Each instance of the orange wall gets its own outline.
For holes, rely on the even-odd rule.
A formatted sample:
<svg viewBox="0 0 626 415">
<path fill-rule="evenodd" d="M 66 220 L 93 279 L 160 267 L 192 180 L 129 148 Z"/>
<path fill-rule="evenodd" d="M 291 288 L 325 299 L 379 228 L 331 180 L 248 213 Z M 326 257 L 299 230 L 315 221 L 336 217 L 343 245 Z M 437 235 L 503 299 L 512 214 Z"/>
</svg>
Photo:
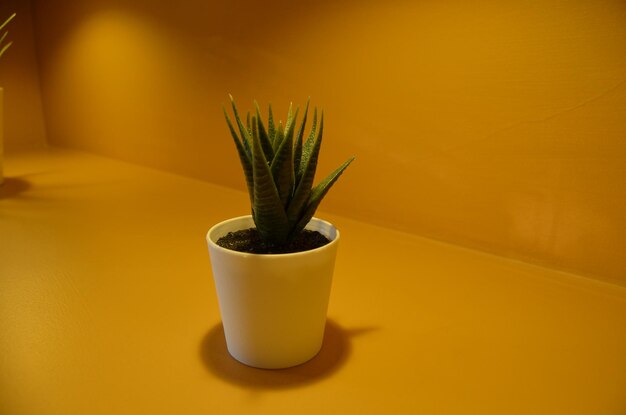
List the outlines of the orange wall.
<svg viewBox="0 0 626 415">
<path fill-rule="evenodd" d="M 0 19 L 3 23 L 14 11 L 18 15 L 9 23 L 7 41 L 13 40 L 13 44 L 0 59 L 0 86 L 4 91 L 3 103 L 4 137 L 4 147 L 8 153 L 17 149 L 39 147 L 45 145 L 45 130 L 39 83 L 35 44 L 34 40 L 32 14 L 30 1 L 18 0 L 0 1 Z"/>
<path fill-rule="evenodd" d="M 244 181 L 219 108 L 230 91 L 244 108 L 255 98 L 272 102 L 282 114 L 289 100 L 304 102 L 307 96 L 326 110 L 325 142 L 320 169 L 323 174 L 354 153 L 358 158 L 325 202 L 322 209 L 460 244 L 587 275 L 626 282 L 626 24 L 626 4 L 621 0 L 467 1 L 231 1 L 189 0 L 175 3 L 163 1 L 34 0 L 42 88 L 49 138 L 53 144 L 80 148 L 242 189 Z"/>
</svg>

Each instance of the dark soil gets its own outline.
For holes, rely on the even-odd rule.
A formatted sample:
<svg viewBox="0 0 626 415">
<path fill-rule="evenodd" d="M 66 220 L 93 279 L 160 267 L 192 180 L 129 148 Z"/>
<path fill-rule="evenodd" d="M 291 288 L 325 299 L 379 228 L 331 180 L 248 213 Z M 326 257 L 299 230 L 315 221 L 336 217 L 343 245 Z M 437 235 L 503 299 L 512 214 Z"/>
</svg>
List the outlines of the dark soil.
<svg viewBox="0 0 626 415">
<path fill-rule="evenodd" d="M 230 232 L 226 235 L 218 239 L 217 244 L 222 247 L 241 252 L 260 254 L 279 254 L 299 252 L 314 249 L 325 245 L 329 243 L 329 239 L 317 231 L 304 230 L 297 235 L 286 245 L 277 246 L 265 244 L 261 238 L 260 234 L 254 227 L 249 229 L 241 230 L 234 232 Z"/>
</svg>

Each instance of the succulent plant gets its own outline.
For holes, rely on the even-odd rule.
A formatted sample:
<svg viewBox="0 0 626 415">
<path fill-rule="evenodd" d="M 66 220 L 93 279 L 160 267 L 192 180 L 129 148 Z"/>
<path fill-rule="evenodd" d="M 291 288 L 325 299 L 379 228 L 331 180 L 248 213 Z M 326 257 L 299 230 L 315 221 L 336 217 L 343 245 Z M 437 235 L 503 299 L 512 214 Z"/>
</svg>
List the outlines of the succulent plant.
<svg viewBox="0 0 626 415">
<path fill-rule="evenodd" d="M 4 42 L 8 33 L 9 32 L 4 32 L 0 37 L 0 55 L 1 57 L 12 44 L 11 40 L 5 44 Z M 0 32 L 4 29 L 7 24 L 16 16 L 16 13 L 14 13 L 6 19 L 0 26 Z"/>
<path fill-rule="evenodd" d="M 243 168 L 252 209 L 252 216 L 258 231 L 266 243 L 277 246 L 284 245 L 304 229 L 313 216 L 322 199 L 355 157 L 347 160 L 317 185 L 313 185 L 322 139 L 324 117 L 322 112 L 318 125 L 317 107 L 314 111 L 311 129 L 305 140 L 304 135 L 309 105 L 308 100 L 300 124 L 296 130 L 299 107 L 293 113 L 293 105 L 290 104 L 285 124 L 275 123 L 271 105 L 269 105 L 267 128 L 262 119 L 259 107 L 255 100 L 255 112 L 251 115 L 249 111 L 243 123 L 232 96 L 230 97 L 236 128 L 224 107 L 225 117 Z"/>
</svg>

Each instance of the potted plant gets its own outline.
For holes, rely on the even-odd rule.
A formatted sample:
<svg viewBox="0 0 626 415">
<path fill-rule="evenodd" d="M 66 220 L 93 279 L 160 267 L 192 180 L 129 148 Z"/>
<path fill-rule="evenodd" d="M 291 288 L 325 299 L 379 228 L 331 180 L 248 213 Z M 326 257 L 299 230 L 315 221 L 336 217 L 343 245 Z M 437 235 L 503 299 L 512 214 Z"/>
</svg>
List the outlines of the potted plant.
<svg viewBox="0 0 626 415">
<path fill-rule="evenodd" d="M 4 88 L 0 87 L 0 185 L 4 182 L 3 163 L 3 101 L 3 89 Z M 5 43 L 5 40 L 8 33 L 6 30 L 0 37 L 0 58 L 13 43 L 10 41 Z M 13 14 L 6 19 L 0 26 L 0 33 L 16 15 L 14 12 Z"/>
<path fill-rule="evenodd" d="M 217 224 L 208 231 L 207 240 L 228 350 L 234 358 L 247 365 L 262 368 L 285 368 L 303 363 L 314 357 L 321 348 L 336 252 L 339 239 L 339 231 L 331 224 L 313 216 L 322 199 L 354 158 L 349 159 L 318 184 L 313 186 L 323 131 L 323 112 L 319 120 L 315 109 L 309 135 L 304 139 L 309 103 L 307 102 L 301 122 L 297 127 L 299 108 L 294 111 L 290 104 L 285 124 L 275 123 L 270 104 L 266 128 L 257 103 L 254 114 L 247 113 L 244 124 L 231 95 L 234 124 L 224 107 L 225 117 L 243 168 L 251 205 L 251 215 L 230 219 Z"/>
</svg>

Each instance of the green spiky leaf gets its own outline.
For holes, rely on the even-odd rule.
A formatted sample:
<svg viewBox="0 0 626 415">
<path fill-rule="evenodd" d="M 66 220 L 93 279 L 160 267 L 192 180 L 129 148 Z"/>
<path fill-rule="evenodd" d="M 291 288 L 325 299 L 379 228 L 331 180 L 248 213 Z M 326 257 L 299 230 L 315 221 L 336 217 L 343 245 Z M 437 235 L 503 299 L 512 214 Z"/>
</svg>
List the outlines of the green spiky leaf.
<svg viewBox="0 0 626 415">
<path fill-rule="evenodd" d="M 7 35 L 8 35 L 8 31 L 3 33 L 0 39 L 0 57 L 7 51 L 12 44 L 14 42 L 10 41 L 5 44 L 4 43 L 5 40 Z M 16 13 L 14 13 L 8 17 L 0 26 L 0 31 L 3 30 L 16 15 Z"/>
<path fill-rule="evenodd" d="M 273 244 L 282 244 L 286 242 L 289 228 L 287 218 L 277 189 L 274 183 L 271 172 L 259 141 L 255 139 L 253 147 L 253 168 L 254 190 L 253 216 L 257 229 L 264 239 Z"/>
<path fill-rule="evenodd" d="M 256 113 L 257 127 L 261 144 L 267 159 L 271 161 L 274 157 L 274 150 L 270 139 L 263 123 L 259 107 L 257 101 L 254 101 Z"/>
<path fill-rule="evenodd" d="M 224 107 L 222 108 L 232 137 L 236 147 L 245 177 L 251 204 L 254 204 L 254 195 L 253 188 L 254 190 L 253 170 L 250 149 L 245 147 L 235 131 L 229 116 Z"/>
<path fill-rule="evenodd" d="M 290 104 L 285 125 L 280 122 L 275 125 L 271 107 L 269 105 L 267 131 L 262 120 L 259 108 L 256 102 L 254 115 L 247 114 L 245 127 L 242 122 L 232 96 L 231 101 L 235 122 L 233 124 L 224 107 L 224 113 L 229 130 L 234 142 L 243 168 L 250 196 L 253 216 L 257 229 L 267 244 L 278 245 L 285 244 L 302 230 L 311 219 L 324 196 L 351 162 L 353 158 L 346 161 L 316 186 L 312 187 L 315 176 L 322 141 L 324 118 L 323 112 L 318 123 L 316 108 L 314 112 L 312 127 L 307 139 L 303 140 L 309 105 L 308 100 L 302 121 L 296 132 L 299 107 L 294 111 Z"/>
<path fill-rule="evenodd" d="M 347 167 L 351 164 L 355 157 L 351 157 L 311 190 L 308 202 L 303 212 L 298 221 L 291 231 L 295 234 L 299 233 L 308 224 L 322 200 Z"/>
<path fill-rule="evenodd" d="M 303 169 L 300 180 L 297 183 L 292 200 L 288 208 L 287 213 L 290 223 L 294 224 L 298 222 L 306 203 L 307 203 L 313 183 L 318 161 L 319 152 L 321 147 L 323 131 L 323 112 L 322 114 L 316 140 L 306 140 L 312 143 L 310 150 L 304 151 L 302 157 Z"/>
<path fill-rule="evenodd" d="M 268 107 L 268 137 L 273 147 L 276 136 L 276 131 L 271 103 Z"/>
<path fill-rule="evenodd" d="M 280 146 L 280 145 L 284 139 L 284 129 L 282 124 L 283 123 L 279 121 L 278 126 L 276 129 L 275 136 L 273 143 L 273 147 L 275 152 L 277 151 Z"/>
<path fill-rule="evenodd" d="M 233 97 L 230 94 L 231 104 L 236 123 L 240 133 L 243 144 L 249 154 L 252 154 L 251 150 L 252 142 L 251 137 L 248 131 L 242 122 L 235 104 Z"/>
<path fill-rule="evenodd" d="M 314 108 L 313 120 L 311 130 L 307 139 L 303 143 L 300 163 L 296 171 L 296 180 L 300 181 L 301 178 L 311 153 L 315 140 L 315 136 L 317 132 L 317 123 L 318 119 L 317 108 Z"/>
<path fill-rule="evenodd" d="M 244 126 L 241 120 L 241 119 L 240 115 L 233 98 L 231 94 L 230 98 L 231 100 L 231 106 L 235 117 L 236 123 L 242 136 L 248 136 L 248 131 Z M 249 111 L 248 114 L 249 116 Z"/>
<path fill-rule="evenodd" d="M 299 180 L 299 174 L 298 176 L 302 155 L 302 142 L 308 114 L 309 104 L 310 99 L 307 99 L 307 101 L 301 124 L 297 134 L 294 140 L 294 148 L 293 152 L 294 166 L 294 175 L 296 176 L 296 180 Z"/>
<path fill-rule="evenodd" d="M 279 192 L 282 206 L 287 206 L 293 192 L 294 183 L 293 160 L 293 147 L 291 137 L 294 135 L 286 135 L 279 146 L 271 163 L 271 169 L 274 182 Z"/>
</svg>

